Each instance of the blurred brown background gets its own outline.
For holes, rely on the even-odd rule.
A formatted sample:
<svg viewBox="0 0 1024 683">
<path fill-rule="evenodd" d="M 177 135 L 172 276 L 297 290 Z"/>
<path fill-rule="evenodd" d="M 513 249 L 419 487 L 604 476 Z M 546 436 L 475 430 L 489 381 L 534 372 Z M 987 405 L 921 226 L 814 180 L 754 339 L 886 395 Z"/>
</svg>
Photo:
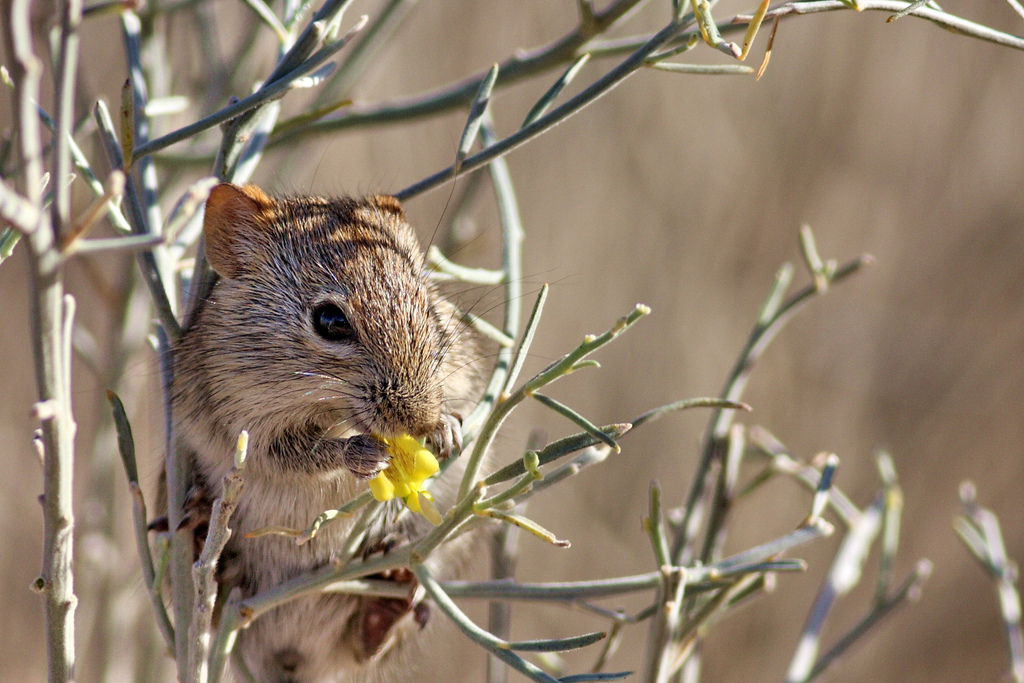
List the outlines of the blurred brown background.
<svg viewBox="0 0 1024 683">
<path fill-rule="evenodd" d="M 654 314 L 597 356 L 603 366 L 563 381 L 551 392 L 599 424 L 628 419 L 658 403 L 718 392 L 781 262 L 798 260 L 797 229 L 805 221 L 814 228 L 823 257 L 843 260 L 868 251 L 878 264 L 811 305 L 776 341 L 756 371 L 746 398 L 756 409 L 745 421 L 766 426 L 802 458 L 829 449 L 843 458 L 838 484 L 863 506 L 878 486 L 872 451 L 884 444 L 894 455 L 907 501 L 897 573 L 902 577 L 921 556 L 936 563 L 921 600 L 885 622 L 825 677 L 833 681 L 994 681 L 1007 669 L 1006 647 L 993 586 L 950 530 L 961 480 L 977 481 L 981 502 L 1000 515 L 1010 555 L 1024 559 L 1024 157 L 1023 56 L 910 18 L 886 25 L 884 13 L 840 13 L 792 18 L 781 25 L 764 79 L 640 72 L 594 105 L 508 157 L 525 225 L 526 306 L 543 281 L 553 285 L 530 367 L 538 368 L 642 301 Z M 684 500 L 706 414 L 669 417 L 624 439 L 623 453 L 571 482 L 572 491 L 536 498 L 530 515 L 574 545 L 561 551 L 525 537 L 519 578 L 532 581 L 606 577 L 654 569 L 648 542 L 640 530 L 650 480 L 659 479 L 669 506 Z M 79 362 L 74 387 L 81 460 L 77 469 L 80 681 L 131 679 L 135 658 L 160 662 L 158 648 L 136 653 L 131 644 L 156 642 L 128 528 L 127 495 L 109 432 L 103 380 Z M 28 335 L 24 253 L 0 265 L 5 324 L 0 329 L 3 387 L 0 428 L 5 473 L 0 482 L 0 680 L 40 680 L 44 675 L 41 607 L 28 587 L 41 566 L 40 471 L 30 444 L 34 391 Z M 420 3 L 354 94 L 359 101 L 387 99 L 441 85 L 565 34 L 576 20 L 570 0 L 450 0 Z M 269 154 L 253 179 L 270 191 L 330 193 L 398 190 L 450 163 L 466 115 L 461 112 L 414 123 L 346 132 Z M 812 563 L 808 574 L 781 576 L 776 592 L 722 622 L 707 642 L 704 681 L 780 681 L 836 538 L 794 552 Z M 155 483 L 162 438 L 155 358 L 144 348 L 126 360 L 130 380 L 119 388 L 132 414 L 143 474 Z M 732 553 L 790 530 L 808 512 L 809 499 L 794 484 L 779 481 L 748 502 L 737 520 L 727 549 Z M 89 19 L 84 32 L 82 107 L 99 95 L 116 104 L 125 69 L 116 19 Z M 113 322 L 103 300 L 124 283 L 132 262 L 111 258 L 75 265 L 71 280 L 82 322 L 103 351 Z M 515 638 L 543 638 L 605 628 L 604 622 L 563 608 L 515 607 Z M 480 681 L 484 656 L 454 633 L 419 680 Z M 484 191 L 467 226 L 480 232 L 455 258 L 469 264 L 496 265 L 498 222 L 489 193 Z M 558 417 L 528 405 L 499 438 L 499 458 L 518 456 L 532 424 L 557 437 L 572 429 Z M 493 105 L 499 133 L 508 134 L 556 75 L 501 91 Z M 1000 1 L 943 5 L 948 11 L 1012 32 L 1021 32 L 1022 20 Z M 408 210 L 425 241 L 441 221 L 450 189 L 446 187 L 410 202 Z M 867 609 L 868 592 L 860 589 L 837 606 L 825 638 L 837 637 Z M 236 49 L 231 18 L 246 9 L 226 2 L 215 5 L 220 55 L 229 60 Z M 618 31 L 623 35 L 658 29 L 668 15 L 667 2 L 650 3 Z M 609 669 L 636 669 L 641 659 L 646 625 L 631 629 Z M 183 85 L 200 73 L 187 20 L 175 25 Z M 599 59 L 577 78 L 584 85 L 613 64 Z M 381 3 L 356 1 L 348 16 L 375 14 Z M 720 18 L 750 7 L 731 1 L 715 9 Z M 485 297 L 479 308 L 501 304 L 500 292 Z M 701 47 L 702 60 L 719 62 L 721 56 Z M 577 672 L 592 656 L 570 658 Z M 270 54 L 252 72 L 266 74 Z M 141 336 L 147 317 L 134 311 Z M 642 600 L 607 603 L 640 608 Z M 760 61 L 764 35 L 750 59 Z"/>
</svg>

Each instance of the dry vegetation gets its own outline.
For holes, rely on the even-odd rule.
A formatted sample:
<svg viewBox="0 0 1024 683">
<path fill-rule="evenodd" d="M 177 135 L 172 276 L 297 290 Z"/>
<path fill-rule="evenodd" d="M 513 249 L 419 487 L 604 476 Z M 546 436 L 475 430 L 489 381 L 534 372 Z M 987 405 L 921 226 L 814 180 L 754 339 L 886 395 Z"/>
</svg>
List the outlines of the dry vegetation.
<svg viewBox="0 0 1024 683">
<path fill-rule="evenodd" d="M 798 315 L 766 352 L 743 399 L 755 409 L 741 421 L 766 426 L 801 460 L 827 450 L 841 456 L 838 484 L 859 507 L 868 507 L 879 483 L 873 453 L 883 445 L 894 458 L 905 504 L 895 575 L 901 581 L 923 556 L 935 564 L 920 601 L 893 614 L 828 672 L 830 681 L 995 681 L 1008 670 L 1007 642 L 993 583 L 953 532 L 961 481 L 974 480 L 981 504 L 999 514 L 1009 557 L 1024 558 L 1024 257 L 1024 157 L 1020 51 L 956 35 L 913 17 L 886 24 L 884 12 L 833 12 L 782 21 L 765 76 L 706 77 L 642 70 L 586 110 L 507 156 L 524 226 L 522 285 L 526 312 L 543 282 L 552 288 L 523 376 L 529 376 L 643 300 L 654 311 L 625 338 L 600 351 L 601 370 L 564 379 L 552 393 L 597 424 L 617 423 L 670 400 L 718 393 L 782 262 L 800 263 L 798 227 L 810 223 L 824 257 L 873 254 L 877 263 Z M 78 302 L 71 398 L 77 423 L 74 502 L 78 677 L 82 681 L 164 680 L 171 670 L 147 600 L 132 536 L 131 511 L 104 389 L 114 387 L 130 410 L 143 489 L 151 497 L 164 456 L 159 367 L 147 340 L 152 313 L 133 258 L 118 253 L 73 258 L 66 267 L 66 288 Z M 583 580 L 649 572 L 655 567 L 649 540 L 640 530 L 652 479 L 660 481 L 665 509 L 684 504 L 707 415 L 692 410 L 651 424 L 622 439 L 623 453 L 565 483 L 566 491 L 532 500 L 529 515 L 574 544 L 566 551 L 523 537 L 517 577 L 521 581 Z M 5 476 L 0 479 L 0 679 L 39 680 L 46 669 L 45 627 L 39 598 L 28 589 L 40 571 L 42 474 L 31 441 L 35 393 L 30 336 L 30 265 L 24 241 L 0 267 L 6 322 L 0 330 L 4 398 L 0 410 Z M 419 2 L 347 95 L 358 103 L 385 101 L 452 83 L 528 47 L 546 44 L 576 25 L 577 6 L 568 0 Z M 400 190 L 452 163 L 467 116 L 464 106 L 436 116 L 297 139 L 270 148 L 251 179 L 269 191 L 332 194 Z M 216 110 L 274 67 L 274 37 L 265 29 L 252 45 L 243 38 L 253 12 L 241 2 L 192 2 L 156 21 L 168 62 L 146 64 L 151 96 L 191 94 L 190 110 L 154 120 L 158 132 L 167 132 Z M 838 535 L 797 549 L 809 571 L 777 575 L 777 588 L 721 622 L 701 647 L 703 681 L 783 680 L 815 593 L 841 541 Z M 103 98 L 117 116 L 126 69 L 119 16 L 110 12 L 85 18 L 74 117 L 84 116 Z M 809 512 L 811 499 L 789 480 L 772 482 L 737 509 L 724 551 L 727 556 L 792 531 Z M 470 266 L 499 267 L 501 223 L 487 182 L 455 220 L 452 259 Z M 515 606 L 512 636 L 517 639 L 562 637 L 608 627 L 608 620 L 558 606 Z M 517 412 L 495 442 L 501 463 L 520 456 L 532 427 L 555 438 L 577 430 L 551 411 L 532 403 Z M 482 680 L 485 656 L 453 629 L 419 680 Z M 446 233 L 469 178 L 406 202 L 423 242 Z M 496 91 L 491 108 L 497 132 L 509 134 L 564 67 Z M 831 642 L 861 618 L 875 588 L 878 561 L 873 554 L 863 584 L 834 609 L 823 639 Z M 158 161 L 165 215 L 191 182 L 212 172 L 209 158 L 193 163 Z M 1007 3 L 954 3 L 944 10 L 1017 35 L 1024 21 Z M 642 669 L 647 626 L 627 628 L 607 670 Z M 665 24 L 669 3 L 651 1 L 612 34 L 654 33 Z M 504 290 L 466 286 L 461 301 L 500 325 Z M 78 140 L 102 179 L 109 169 L 93 124 L 86 122 Z M 43 55 L 55 8 L 39 1 L 32 10 L 36 50 Z M 561 99 L 571 96 L 623 58 L 591 59 Z M 23 190 L 17 145 L 2 165 L 5 186 Z M 358 1 L 349 9 L 344 30 L 363 12 L 374 18 L 387 2 Z M 89 205 L 92 194 L 79 180 L 72 186 L 75 217 Z M 12 128 L 13 90 L 3 88 L 0 129 Z M 311 94 L 286 97 L 283 118 L 308 109 Z M 719 20 L 754 8 L 731 0 L 714 8 Z M 650 595 L 602 603 L 636 613 Z M 568 656 L 569 674 L 587 669 L 593 654 Z M 698 45 L 697 61 L 723 64 L 725 56 Z M 54 101 L 47 61 L 41 103 Z M 767 22 L 750 59 L 760 61 L 769 28 Z M 467 603 L 471 617 L 486 624 L 485 608 Z M 104 221 L 91 237 L 115 235 Z M 240 63 L 233 91 L 224 79 Z M 796 288 L 810 279 L 798 268 Z"/>
</svg>

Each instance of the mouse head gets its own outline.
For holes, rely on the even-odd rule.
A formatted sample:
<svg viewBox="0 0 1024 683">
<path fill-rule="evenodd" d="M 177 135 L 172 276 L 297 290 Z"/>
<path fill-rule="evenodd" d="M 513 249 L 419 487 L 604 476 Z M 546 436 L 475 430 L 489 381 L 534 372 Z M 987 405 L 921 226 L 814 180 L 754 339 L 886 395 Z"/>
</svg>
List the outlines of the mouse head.
<svg viewBox="0 0 1024 683">
<path fill-rule="evenodd" d="M 299 421 L 335 430 L 337 436 L 360 432 L 388 438 L 406 433 L 422 438 L 436 429 L 441 418 L 448 353 L 453 343 L 454 327 L 424 274 L 423 254 L 396 198 L 378 195 L 359 200 L 307 197 L 272 200 L 256 187 L 222 184 L 212 190 L 203 220 L 207 260 L 221 277 L 201 315 L 213 331 L 209 362 L 221 367 L 213 374 L 225 374 L 224 392 L 248 392 L 246 404 L 259 415 L 237 415 L 237 419 L 282 425 Z M 228 395 L 215 398 L 234 403 Z"/>
</svg>

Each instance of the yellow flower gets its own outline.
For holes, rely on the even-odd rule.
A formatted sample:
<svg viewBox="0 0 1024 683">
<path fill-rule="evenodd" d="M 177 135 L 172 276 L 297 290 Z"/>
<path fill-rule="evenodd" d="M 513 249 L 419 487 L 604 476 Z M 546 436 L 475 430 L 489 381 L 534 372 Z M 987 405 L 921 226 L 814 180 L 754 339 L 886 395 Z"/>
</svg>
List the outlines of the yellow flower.
<svg viewBox="0 0 1024 683">
<path fill-rule="evenodd" d="M 407 507 L 413 512 L 421 514 L 435 526 L 441 522 L 441 516 L 433 502 L 433 495 L 425 488 L 426 480 L 439 471 L 439 465 L 434 455 L 410 435 L 403 435 L 393 439 L 383 439 L 392 455 L 389 465 L 368 483 L 375 499 L 382 502 L 398 497 L 404 499 Z"/>
</svg>

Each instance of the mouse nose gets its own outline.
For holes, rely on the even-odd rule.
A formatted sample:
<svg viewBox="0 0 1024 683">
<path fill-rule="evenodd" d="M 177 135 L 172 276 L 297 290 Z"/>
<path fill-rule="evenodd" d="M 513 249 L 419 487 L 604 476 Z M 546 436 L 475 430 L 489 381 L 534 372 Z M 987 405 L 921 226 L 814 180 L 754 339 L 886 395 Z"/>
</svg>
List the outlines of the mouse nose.
<svg viewBox="0 0 1024 683">
<path fill-rule="evenodd" d="M 377 387 L 374 398 L 377 415 L 378 431 L 382 436 L 398 436 L 406 433 L 417 438 L 423 438 L 435 431 L 440 420 L 442 395 L 440 387 L 421 390 L 403 391 L 385 387 Z"/>
</svg>

